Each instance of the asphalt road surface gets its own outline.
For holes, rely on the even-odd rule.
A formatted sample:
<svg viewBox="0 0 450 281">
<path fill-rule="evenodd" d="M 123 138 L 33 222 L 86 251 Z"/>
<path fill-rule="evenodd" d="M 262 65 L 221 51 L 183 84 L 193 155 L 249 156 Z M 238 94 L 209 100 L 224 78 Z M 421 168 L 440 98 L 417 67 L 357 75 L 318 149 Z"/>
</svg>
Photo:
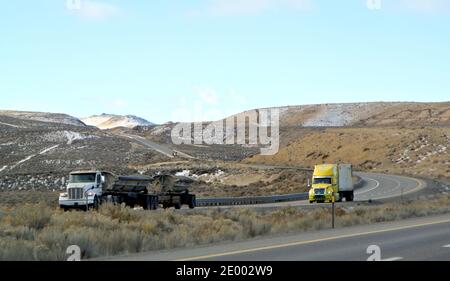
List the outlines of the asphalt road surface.
<svg viewBox="0 0 450 281">
<path fill-rule="evenodd" d="M 403 176 L 389 175 L 382 174 L 364 173 L 354 173 L 364 179 L 366 183 L 363 187 L 355 192 L 355 199 L 358 201 L 364 201 L 369 199 L 376 200 L 397 197 L 405 196 L 409 194 L 414 193 L 426 187 L 426 182 L 422 180 Z"/>
<path fill-rule="evenodd" d="M 427 185 L 425 181 L 413 178 L 401 176 L 380 174 L 368 173 L 353 173 L 364 180 L 364 185 L 355 191 L 355 202 L 367 202 L 368 200 L 399 199 L 403 196 L 406 198 L 409 195 L 424 189 Z M 242 207 L 263 209 L 268 208 L 274 208 L 291 206 L 294 207 L 314 207 L 324 205 L 322 204 L 311 204 L 306 199 L 301 201 L 296 201 L 251 205 L 222 206 L 206 207 L 200 207 L 203 208 L 220 208 L 224 209 L 229 208 L 240 208 Z M 348 204 L 345 202 L 343 203 L 337 203 L 338 205 L 343 204 Z"/>
<path fill-rule="evenodd" d="M 126 137 L 133 140 L 138 143 L 148 148 L 166 156 L 170 158 L 174 158 L 175 155 L 181 157 L 187 158 L 189 159 L 193 159 L 194 157 L 180 151 L 175 150 L 168 147 L 149 140 L 145 138 L 139 136 L 133 135 L 125 135 L 125 137 Z"/>
<path fill-rule="evenodd" d="M 380 259 L 385 261 L 408 260 L 450 260 L 450 215 L 443 216 L 422 218 L 386 223 L 329 230 L 310 232 L 289 236 L 281 236 L 198 248 L 155 252 L 130 256 L 114 257 L 107 259 L 116 260 L 180 260 L 184 261 L 207 260 L 242 261 L 283 261 L 287 260 L 300 261 L 305 260 L 322 261 L 347 260 L 364 261 L 376 252 L 368 252 L 369 246 L 380 248 Z M 390 175 L 365 173 L 356 173 L 366 181 L 363 186 L 355 192 L 355 200 L 364 201 L 369 199 L 378 200 L 386 198 L 394 198 L 414 193 L 426 187 L 426 183 L 421 180 L 407 177 Z M 305 201 L 255 205 L 255 207 L 306 206 L 314 206 Z"/>
<path fill-rule="evenodd" d="M 377 224 L 311 232 L 294 235 L 259 239 L 242 242 L 189 249 L 146 253 L 137 255 L 109 258 L 113 260 L 166 260 L 189 261 L 336 261 L 365 261 L 371 258 L 382 261 L 415 260 L 425 260 L 450 261 L 450 215 L 438 216 L 412 219 L 395 222 Z"/>
</svg>

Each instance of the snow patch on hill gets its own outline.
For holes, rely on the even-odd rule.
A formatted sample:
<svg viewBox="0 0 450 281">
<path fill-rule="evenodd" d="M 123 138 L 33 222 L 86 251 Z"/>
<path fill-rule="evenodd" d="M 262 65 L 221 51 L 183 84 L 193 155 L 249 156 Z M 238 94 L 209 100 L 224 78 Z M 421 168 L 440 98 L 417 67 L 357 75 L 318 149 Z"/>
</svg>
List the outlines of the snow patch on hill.
<svg viewBox="0 0 450 281">
<path fill-rule="evenodd" d="M 40 121 L 41 122 L 57 123 L 76 126 L 83 127 L 87 126 L 83 122 L 76 118 L 72 116 L 65 114 L 54 113 L 36 112 L 18 111 L 4 110 L 0 110 L 0 116 L 6 116 L 24 120 Z M 4 124 L 6 125 L 13 126 L 19 128 L 24 128 L 16 125 L 8 124 Z"/>
<path fill-rule="evenodd" d="M 351 106 L 339 104 L 334 105 L 321 107 L 317 115 L 311 118 L 304 123 L 303 126 L 308 127 L 334 127 L 345 126 L 351 124 L 356 118 L 356 114 L 352 114 L 354 109 L 348 108 Z"/>
<path fill-rule="evenodd" d="M 327 104 L 313 105 L 297 106 L 285 108 L 281 111 L 281 117 L 287 117 L 291 114 L 297 114 L 301 116 L 303 114 L 305 119 L 301 123 L 302 126 L 307 127 L 338 127 L 349 126 L 370 116 L 375 112 L 382 108 L 384 104 L 378 103 L 345 103 L 343 104 Z"/>
<path fill-rule="evenodd" d="M 97 136 L 90 135 L 86 135 L 78 132 L 70 131 L 56 131 L 43 135 L 42 137 L 45 141 L 52 142 L 58 142 L 60 143 L 65 142 L 69 145 L 71 145 L 74 141 L 78 140 L 82 140 L 96 138 Z"/>
<path fill-rule="evenodd" d="M 103 115 L 98 115 L 85 118 L 81 119 L 85 124 L 96 127 L 100 129 L 110 129 L 120 127 L 132 128 L 138 126 L 149 126 L 154 124 L 142 118 L 135 116 L 131 115 L 127 115 L 123 116 L 122 115 L 102 114 Z"/>
</svg>

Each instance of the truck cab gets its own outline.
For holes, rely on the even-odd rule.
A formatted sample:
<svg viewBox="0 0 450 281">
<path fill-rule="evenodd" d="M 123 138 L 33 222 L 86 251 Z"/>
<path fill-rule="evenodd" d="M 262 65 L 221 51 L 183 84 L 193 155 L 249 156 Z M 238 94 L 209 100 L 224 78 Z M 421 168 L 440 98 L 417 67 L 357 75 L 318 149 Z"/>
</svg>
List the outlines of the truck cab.
<svg viewBox="0 0 450 281">
<path fill-rule="evenodd" d="M 337 165 L 331 164 L 324 164 L 322 165 L 316 165 L 314 171 L 312 179 L 312 183 L 310 187 L 309 196 L 309 200 L 311 204 L 315 202 L 320 203 L 331 202 L 340 200 L 340 197 L 338 189 L 338 172 Z"/>
<path fill-rule="evenodd" d="M 323 164 L 319 165 L 316 165 L 314 171 L 312 179 L 312 184 L 310 185 L 309 198 L 310 203 L 316 202 L 321 203 L 339 201 L 339 202 L 344 199 L 348 202 L 355 200 L 354 199 L 353 169 L 351 164 Z"/>
<path fill-rule="evenodd" d="M 91 207 L 98 208 L 103 191 L 104 188 L 111 182 L 112 174 L 107 172 L 94 170 L 89 170 L 85 171 L 75 171 L 70 173 L 68 183 L 65 192 L 60 194 L 59 201 L 60 208 L 66 210 L 72 208 L 77 208 L 88 209 Z"/>
</svg>

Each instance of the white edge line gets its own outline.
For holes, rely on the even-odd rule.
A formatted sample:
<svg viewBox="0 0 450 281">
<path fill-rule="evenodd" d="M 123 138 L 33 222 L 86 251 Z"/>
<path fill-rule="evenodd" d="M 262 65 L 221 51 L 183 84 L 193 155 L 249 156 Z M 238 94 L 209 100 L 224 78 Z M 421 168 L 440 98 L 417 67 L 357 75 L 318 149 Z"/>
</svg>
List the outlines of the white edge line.
<svg viewBox="0 0 450 281">
<path fill-rule="evenodd" d="M 375 181 L 376 183 L 375 187 L 372 188 L 368 190 L 365 190 L 361 192 L 356 192 L 355 195 L 359 195 L 364 194 L 376 189 L 380 186 L 380 182 L 374 179 L 367 177 L 365 178 L 371 181 Z"/>
<path fill-rule="evenodd" d="M 387 262 L 392 261 L 396 261 L 403 260 L 403 257 L 394 257 L 390 258 L 381 260 Z"/>
</svg>

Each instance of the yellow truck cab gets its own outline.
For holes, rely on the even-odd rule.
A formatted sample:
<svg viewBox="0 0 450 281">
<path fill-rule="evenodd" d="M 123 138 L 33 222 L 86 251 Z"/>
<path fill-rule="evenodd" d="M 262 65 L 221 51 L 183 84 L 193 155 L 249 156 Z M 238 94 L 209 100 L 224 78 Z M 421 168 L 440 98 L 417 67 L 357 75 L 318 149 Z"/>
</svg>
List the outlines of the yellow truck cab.
<svg viewBox="0 0 450 281">
<path fill-rule="evenodd" d="M 313 174 L 311 187 L 309 193 L 309 199 L 310 203 L 318 202 L 317 203 L 333 202 L 333 196 L 335 201 L 342 201 L 343 197 L 347 201 L 353 201 L 354 194 L 353 191 L 352 168 L 351 164 L 322 164 L 320 165 L 316 165 Z"/>
</svg>

